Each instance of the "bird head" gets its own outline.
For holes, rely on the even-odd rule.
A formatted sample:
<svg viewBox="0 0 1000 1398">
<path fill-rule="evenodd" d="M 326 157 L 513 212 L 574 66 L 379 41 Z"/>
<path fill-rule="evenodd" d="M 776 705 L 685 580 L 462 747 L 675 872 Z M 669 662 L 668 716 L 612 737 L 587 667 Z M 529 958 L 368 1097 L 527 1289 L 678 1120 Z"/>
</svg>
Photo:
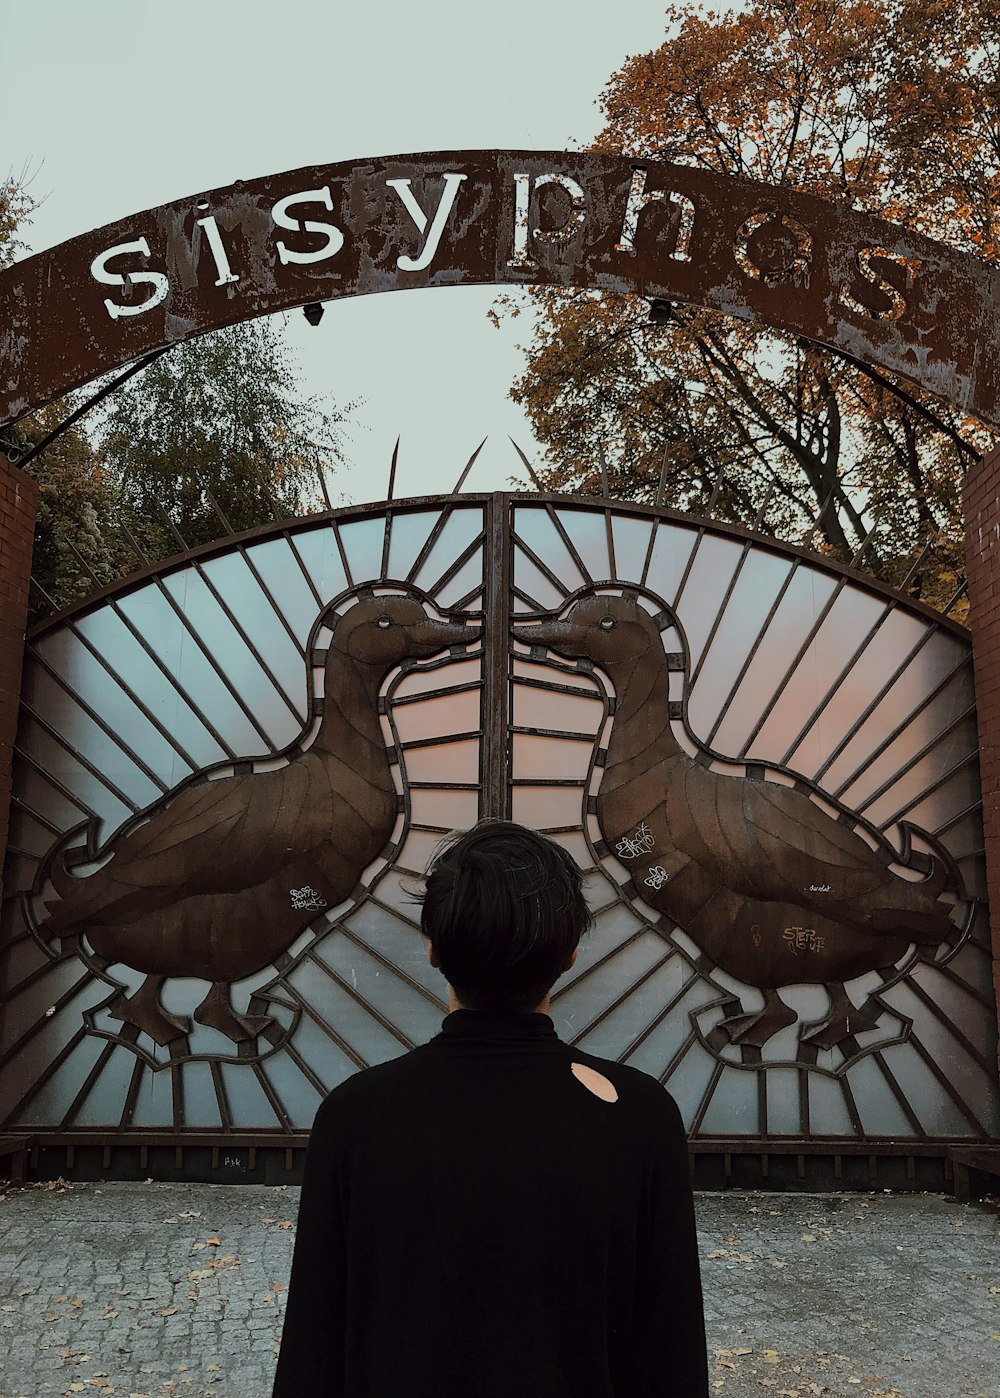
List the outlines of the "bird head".
<svg viewBox="0 0 1000 1398">
<path fill-rule="evenodd" d="M 656 620 L 639 605 L 636 593 L 627 590 L 622 596 L 593 593 L 584 595 L 574 602 L 564 619 L 547 619 L 511 628 L 515 638 L 529 645 L 542 645 L 569 659 L 588 658 L 604 669 L 612 669 L 619 665 L 632 665 L 649 651 L 651 640 L 659 647 L 659 634 Z"/>
<path fill-rule="evenodd" d="M 408 657 L 426 658 L 454 645 L 468 644 L 480 638 L 481 628 L 456 622 L 437 620 L 430 615 L 424 605 L 415 595 L 379 595 L 361 600 L 340 618 L 336 627 L 333 648 L 364 664 L 384 671 Z"/>
</svg>

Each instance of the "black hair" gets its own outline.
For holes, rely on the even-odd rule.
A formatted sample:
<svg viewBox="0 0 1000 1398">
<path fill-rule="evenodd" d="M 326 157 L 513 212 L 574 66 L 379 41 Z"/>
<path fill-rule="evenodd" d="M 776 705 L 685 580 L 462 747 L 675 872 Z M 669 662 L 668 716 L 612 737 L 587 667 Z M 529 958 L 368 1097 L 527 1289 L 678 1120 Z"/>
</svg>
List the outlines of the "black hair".
<svg viewBox="0 0 1000 1398">
<path fill-rule="evenodd" d="M 592 920 L 582 893 L 582 872 L 567 851 L 553 841 L 513 821 L 485 820 L 468 830 L 452 832 L 435 853 L 427 872 L 421 914 L 421 929 L 430 942 L 435 960 L 464 1007 L 483 1010 L 534 1011 L 569 964 L 572 954 Z"/>
</svg>

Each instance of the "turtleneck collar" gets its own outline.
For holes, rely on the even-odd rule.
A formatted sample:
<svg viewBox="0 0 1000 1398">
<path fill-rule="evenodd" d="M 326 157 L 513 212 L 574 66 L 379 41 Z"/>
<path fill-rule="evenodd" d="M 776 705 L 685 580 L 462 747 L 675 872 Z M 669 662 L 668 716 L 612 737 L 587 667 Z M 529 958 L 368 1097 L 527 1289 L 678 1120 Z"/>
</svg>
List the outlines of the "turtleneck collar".
<svg viewBox="0 0 1000 1398">
<path fill-rule="evenodd" d="M 442 1024 L 442 1034 L 450 1039 L 531 1041 L 548 1040 L 559 1042 L 553 1022 L 548 1015 L 537 1012 L 508 1012 L 460 1008 L 447 1015 Z"/>
</svg>

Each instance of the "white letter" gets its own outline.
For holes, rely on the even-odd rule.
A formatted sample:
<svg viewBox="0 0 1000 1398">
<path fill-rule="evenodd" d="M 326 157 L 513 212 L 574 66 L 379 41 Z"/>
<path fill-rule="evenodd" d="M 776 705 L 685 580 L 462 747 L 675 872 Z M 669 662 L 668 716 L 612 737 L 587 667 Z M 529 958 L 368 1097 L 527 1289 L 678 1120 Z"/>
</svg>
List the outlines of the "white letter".
<svg viewBox="0 0 1000 1398">
<path fill-rule="evenodd" d="M 536 191 L 545 185 L 554 184 L 566 190 L 570 197 L 570 213 L 561 227 L 543 231 L 539 226 L 530 231 L 533 238 L 556 245 L 568 243 L 583 224 L 585 217 L 585 194 L 580 185 L 570 177 L 561 173 L 549 173 L 535 178 L 533 187 Z M 514 256 L 508 260 L 508 266 L 529 267 L 536 265 L 527 255 L 529 232 L 529 192 L 530 176 L 525 173 L 516 173 L 514 248 Z"/>
<path fill-rule="evenodd" d="M 530 267 L 535 265 L 528 255 L 530 175 L 524 172 L 514 174 L 515 186 L 514 255 L 508 262 L 508 266 L 517 267 Z"/>
<path fill-rule="evenodd" d="M 679 219 L 674 248 L 669 255 L 674 260 L 690 260 L 689 249 L 694 225 L 695 207 L 690 198 L 672 191 L 662 190 L 645 192 L 646 170 L 638 168 L 634 170 L 624 216 L 621 237 L 616 247 L 617 251 L 635 255 L 634 243 L 640 213 L 649 203 L 659 201 L 676 204 L 679 209 Z"/>
<path fill-rule="evenodd" d="M 145 301 L 133 306 L 119 305 L 106 298 L 104 303 L 110 317 L 114 319 L 142 314 L 160 304 L 166 297 L 169 291 L 169 279 L 165 273 L 149 271 L 135 271 L 124 274 L 110 272 L 106 265 L 112 258 L 132 253 L 138 253 L 145 257 L 150 257 L 150 250 L 147 240 L 143 237 L 131 242 L 116 245 L 97 256 L 91 264 L 90 273 L 96 281 L 104 285 L 130 288 L 139 283 L 149 284 L 154 290 Z"/>
<path fill-rule="evenodd" d="M 866 247 L 857 252 L 855 261 L 861 277 L 890 301 L 889 309 L 881 311 L 874 310 L 860 302 L 851 294 L 848 281 L 843 283 L 840 290 L 840 302 L 856 313 L 868 319 L 887 321 L 899 319 L 907 309 L 906 299 L 900 291 L 872 268 L 872 259 L 877 258 L 891 262 L 904 269 L 906 288 L 912 286 L 915 273 L 921 264 L 921 260 L 893 253 L 882 247 Z"/>
<path fill-rule="evenodd" d="M 218 275 L 215 285 L 222 286 L 239 280 L 238 274 L 233 274 L 218 228 L 215 217 L 210 216 L 197 221 L 197 226 L 205 229 L 206 237 L 215 262 Z"/>
<path fill-rule="evenodd" d="M 321 189 L 302 191 L 288 195 L 276 202 L 272 209 L 272 219 L 278 227 L 293 232 L 303 231 L 323 235 L 327 245 L 316 250 L 303 252 L 288 248 L 282 239 L 276 243 L 279 260 L 284 265 L 289 263 L 306 264 L 319 262 L 335 255 L 344 245 L 344 235 L 339 228 L 331 224 L 309 220 L 299 221 L 289 215 L 289 209 L 293 204 L 317 202 L 332 212 L 334 207 L 331 191 L 327 185 Z"/>
<path fill-rule="evenodd" d="M 775 210 L 753 214 L 737 231 L 733 244 L 734 258 L 745 275 L 770 287 L 789 282 L 799 285 L 804 283 L 808 287 L 812 248 L 812 235 L 799 221 L 787 215 L 779 215 Z M 774 223 L 789 230 L 796 244 L 796 249 L 789 260 L 782 266 L 764 269 L 756 265 L 749 256 L 749 240 L 758 229 L 769 223 Z"/>
<path fill-rule="evenodd" d="M 422 249 L 416 259 L 402 254 L 397 259 L 397 265 L 401 270 L 412 271 L 422 270 L 428 266 L 436 253 L 443 229 L 451 210 L 460 184 L 468 177 L 464 174 L 446 173 L 444 177 L 444 187 L 432 222 Z M 421 234 L 426 232 L 428 225 L 427 217 L 410 189 L 411 179 L 387 179 L 386 185 L 394 188 Z"/>
</svg>

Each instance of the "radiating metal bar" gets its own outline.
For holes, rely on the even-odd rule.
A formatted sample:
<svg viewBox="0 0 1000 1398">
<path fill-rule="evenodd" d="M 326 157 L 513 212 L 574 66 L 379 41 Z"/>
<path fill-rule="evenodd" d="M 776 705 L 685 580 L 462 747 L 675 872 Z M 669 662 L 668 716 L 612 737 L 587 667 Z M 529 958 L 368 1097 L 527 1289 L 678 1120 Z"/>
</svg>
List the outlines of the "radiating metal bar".
<svg viewBox="0 0 1000 1398">
<path fill-rule="evenodd" d="M 602 491 L 602 495 L 606 499 L 610 498 L 607 461 L 603 441 L 598 441 L 597 447 L 598 451 L 600 475 Z"/>
<path fill-rule="evenodd" d="M 228 1135 L 233 1129 L 233 1124 L 230 1106 L 220 1063 L 214 1057 L 209 1063 L 221 1121 L 224 1132 Z"/>
<path fill-rule="evenodd" d="M 263 1066 L 259 1060 L 254 1060 L 252 1066 L 254 1074 L 268 1102 L 278 1121 L 283 1133 L 292 1134 L 294 1129 L 289 1116 L 282 1103 L 279 1095 L 267 1076 Z"/>
<path fill-rule="evenodd" d="M 839 1076 L 839 1080 L 847 1109 L 857 1136 L 862 1137 L 866 1134 L 846 1072 Z"/>
<path fill-rule="evenodd" d="M 525 467 L 529 475 L 536 490 L 540 493 L 544 493 L 544 489 L 532 466 L 527 457 L 515 440 L 509 436 L 510 441 Z"/>
<path fill-rule="evenodd" d="M 897 821 L 950 780 L 955 774 L 971 764 L 978 763 L 979 754 L 978 749 L 974 749 L 948 769 L 939 777 L 897 811 L 885 824 L 890 825 Z"/>
<path fill-rule="evenodd" d="M 429 594 L 436 598 L 440 592 L 482 548 L 485 538 L 485 533 L 481 532 L 446 569 L 434 584 L 426 589 Z M 481 590 L 484 582 L 480 581 L 476 585 L 476 591 Z"/>
<path fill-rule="evenodd" d="M 883 1050 L 877 1049 L 872 1054 L 873 1059 L 880 1070 L 892 1093 L 915 1135 L 922 1139 L 927 1139 L 927 1133 L 910 1105 L 906 1095 L 886 1062 Z"/>
<path fill-rule="evenodd" d="M 349 588 L 355 586 L 350 566 L 341 535 L 337 518 L 330 518 L 329 524 L 336 543 L 341 564 L 343 569 L 346 583 Z"/>
<path fill-rule="evenodd" d="M 994 1056 L 988 1056 L 975 1046 L 952 1019 L 923 987 L 915 976 L 909 976 L 906 981 L 906 989 L 913 993 L 930 1013 L 960 1045 L 973 1061 L 990 1077 L 995 1073 L 996 1065 Z"/>
<path fill-rule="evenodd" d="M 97 780 L 122 804 L 136 813 L 141 808 L 101 771 L 45 719 L 34 710 L 22 697 L 21 708 L 23 713 L 44 732 L 93 777 Z M 168 790 L 161 782 L 161 790 Z"/>
<path fill-rule="evenodd" d="M 870 794 L 855 809 L 860 813 L 866 810 L 883 795 L 895 786 L 922 760 L 944 741 L 952 736 L 957 728 L 969 719 L 975 717 L 976 707 L 974 703 L 957 715 L 953 720 L 906 760 L 892 775 Z M 976 749 L 965 757 L 975 755 Z"/>
<path fill-rule="evenodd" d="M 26 652 L 59 686 L 73 703 L 77 705 L 148 779 L 164 793 L 170 789 L 97 713 L 67 682 L 30 642 L 26 647 Z M 90 653 L 170 746 L 194 772 L 199 767 L 172 734 L 148 711 L 131 688 L 111 666 L 104 657 L 70 621 L 68 628 L 74 636 Z"/>
<path fill-rule="evenodd" d="M 86 1026 L 81 1026 L 53 1059 L 46 1066 L 45 1070 L 23 1094 L 0 1122 L 0 1126 L 6 1127 L 17 1123 L 20 1114 L 48 1081 L 84 1040 L 87 1034 Z M 0 1064 L 7 1061 L 6 1055 Z"/>
<path fill-rule="evenodd" d="M 617 580 L 618 576 L 612 518 L 610 509 L 604 510 L 610 573 L 612 580 Z"/>
<path fill-rule="evenodd" d="M 691 1029 L 687 1037 L 667 1065 L 663 1072 L 659 1076 L 660 1085 L 665 1085 L 670 1077 L 676 1070 L 692 1046 L 698 1039 L 697 1030 Z"/>
<path fill-rule="evenodd" d="M 954 1085 L 935 1057 L 923 1044 L 919 1038 L 912 1036 L 908 1041 L 914 1048 L 923 1062 L 971 1127 L 978 1138 L 985 1139 L 991 1135 L 974 1114 L 963 1098 L 957 1094 Z"/>
<path fill-rule="evenodd" d="M 720 728 L 731 706 L 738 694 L 739 690 L 777 611 L 789 588 L 801 561 L 798 557 L 795 557 L 754 640 L 705 740 L 706 746 L 711 747 Z"/>
<path fill-rule="evenodd" d="M 145 1075 L 146 1068 L 141 1058 L 137 1056 L 134 1063 L 129 1085 L 118 1126 L 119 1130 L 125 1131 L 131 1126 L 137 1104 L 142 1082 Z"/>
<path fill-rule="evenodd" d="M 72 1122 L 85 1102 L 95 1084 L 105 1069 L 109 1060 L 119 1046 L 115 1041 L 109 1041 L 105 1045 L 60 1122 L 61 1128 L 65 1130 Z"/>
<path fill-rule="evenodd" d="M 461 732 L 411 740 L 401 743 L 400 746 L 403 751 L 408 751 L 451 744 L 481 738 L 481 730 L 468 730 Z"/>
<path fill-rule="evenodd" d="M 563 583 L 553 571 L 516 532 L 511 531 L 515 549 L 515 575 L 517 570 L 516 555 L 518 551 L 524 555 L 563 598 L 569 594 Z"/>
<path fill-rule="evenodd" d="M 840 672 L 819 701 L 780 760 L 781 765 L 787 765 L 809 731 L 815 724 L 828 705 L 840 690 L 849 674 L 885 622 L 895 609 L 896 603 L 894 598 L 885 607 L 868 631 Z M 851 731 L 855 731 L 853 724 Z"/>
<path fill-rule="evenodd" d="M 394 498 L 398 459 L 401 437 L 397 436 L 396 442 L 394 446 L 391 459 L 389 479 L 387 494 L 387 501 L 391 502 Z"/>
<path fill-rule="evenodd" d="M 359 1005 L 379 1024 L 407 1049 L 411 1049 L 415 1046 L 405 1033 L 374 1006 L 348 981 L 343 978 L 334 968 L 326 963 L 316 952 L 314 946 L 310 946 L 303 955 L 317 966 L 342 990 Z"/>
<path fill-rule="evenodd" d="M 815 774 L 816 782 L 821 779 L 854 738 L 930 639 L 938 634 L 935 627 L 928 625 L 924 632 L 855 721 L 848 733 L 840 740 L 831 753 Z M 963 666 L 969 663 L 970 658 L 967 654 L 933 692 L 922 701 L 922 706 L 926 705 Z"/>
<path fill-rule="evenodd" d="M 340 933 L 394 974 L 407 986 L 432 1004 L 436 1009 L 447 1012 L 446 1002 L 379 951 L 343 924 L 339 929 Z M 406 919 L 396 910 L 389 907 L 371 895 L 369 901 L 385 911 L 393 913 L 398 919 L 419 932 L 420 923 Z M 426 828 L 411 824 L 410 830 Z M 439 832 L 436 829 L 434 833 L 449 833 L 444 830 Z"/>
<path fill-rule="evenodd" d="M 459 478 L 452 492 L 453 496 L 459 494 L 488 438 L 485 436 L 470 457 Z"/>
<path fill-rule="evenodd" d="M 364 1069 L 371 1065 L 342 1038 L 303 995 L 289 982 L 285 980 L 283 989 L 292 996 L 301 1009 L 357 1068 Z"/>
<path fill-rule="evenodd" d="M 722 1060 L 717 1060 L 714 1066 L 711 1077 L 700 1102 L 688 1133 L 689 1138 L 699 1133 L 702 1123 L 710 1105 L 712 1098 L 726 1066 Z"/>
<path fill-rule="evenodd" d="M 454 512 L 456 507 L 451 505 L 442 509 L 417 555 L 406 575 L 405 581 L 414 582 L 419 575 L 427 559 L 430 555 Z"/>
<path fill-rule="evenodd" d="M 688 694 L 692 692 L 698 679 L 734 592 L 751 548 L 751 540 L 745 540 L 738 559 L 705 641 L 700 655 L 688 682 Z"/>
<path fill-rule="evenodd" d="M 760 717 L 739 751 L 738 758 L 744 758 L 769 717 L 786 686 L 815 640 L 827 617 L 846 586 L 848 579 L 846 574 L 840 576 L 830 596 L 800 646 L 792 662 L 786 669 L 783 676 Z"/>
</svg>

